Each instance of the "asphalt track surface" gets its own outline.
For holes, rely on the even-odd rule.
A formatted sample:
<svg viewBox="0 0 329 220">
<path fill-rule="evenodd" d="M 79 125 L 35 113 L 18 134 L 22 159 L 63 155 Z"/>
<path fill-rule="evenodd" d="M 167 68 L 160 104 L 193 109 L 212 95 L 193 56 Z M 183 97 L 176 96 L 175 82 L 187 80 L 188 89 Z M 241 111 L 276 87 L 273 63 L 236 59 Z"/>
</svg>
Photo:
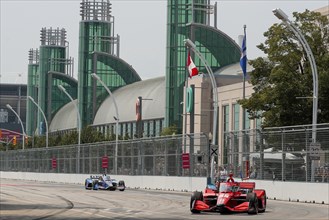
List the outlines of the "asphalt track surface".
<svg viewBox="0 0 329 220">
<path fill-rule="evenodd" d="M 185 219 L 199 219 L 203 220 L 224 219 L 240 220 L 253 219 L 306 219 L 329 220 L 329 206 L 321 204 L 302 203 L 268 200 L 266 212 L 255 215 L 249 215 L 245 213 L 220 215 L 219 213 L 211 213 L 191 214 L 189 210 L 190 193 L 178 192 L 166 192 L 151 190 L 145 190 L 127 189 L 123 192 L 117 191 L 101 191 L 85 190 L 83 185 L 65 184 L 0 179 L 0 219 L 20 219 L 18 220 L 31 219 L 37 220 L 46 219 L 73 219 L 94 219 L 98 220 L 103 219 L 116 219 L 121 220 L 125 219 L 138 220 L 147 219 L 151 220 L 156 219 L 164 220 Z"/>
</svg>

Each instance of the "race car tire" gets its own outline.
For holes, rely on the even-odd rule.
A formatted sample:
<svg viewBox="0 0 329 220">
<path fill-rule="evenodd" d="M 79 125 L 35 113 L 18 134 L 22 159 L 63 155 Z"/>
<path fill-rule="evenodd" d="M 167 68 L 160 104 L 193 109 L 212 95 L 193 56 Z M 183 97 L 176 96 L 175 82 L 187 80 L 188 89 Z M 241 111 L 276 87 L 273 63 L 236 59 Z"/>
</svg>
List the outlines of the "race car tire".
<svg viewBox="0 0 329 220">
<path fill-rule="evenodd" d="M 120 187 L 124 187 L 122 188 L 120 188 L 119 191 L 124 191 L 125 189 L 125 182 L 122 180 L 118 182 L 118 186 Z"/>
<path fill-rule="evenodd" d="M 88 186 L 88 182 L 89 181 L 85 180 L 85 189 L 87 190 L 91 190 L 90 186 L 89 188 Z"/>
<path fill-rule="evenodd" d="M 247 201 L 249 201 L 248 212 L 248 214 L 258 214 L 258 201 L 256 193 L 248 193 L 247 196 Z"/>
<path fill-rule="evenodd" d="M 92 188 L 93 190 L 97 190 L 99 188 L 96 188 L 97 183 L 98 185 L 98 180 L 94 180 L 92 183 Z"/>
<path fill-rule="evenodd" d="M 261 198 L 259 201 L 258 200 L 260 207 L 261 205 L 260 209 L 261 208 L 259 211 L 259 213 L 265 212 L 267 203 L 267 198 L 266 193 L 264 193 L 263 200 L 263 202 Z"/>
<path fill-rule="evenodd" d="M 192 194 L 190 202 L 190 211 L 193 213 L 200 213 L 200 211 L 199 210 L 195 210 L 194 207 L 194 203 L 199 200 L 199 201 L 203 201 L 203 193 L 198 191 L 196 191 Z"/>
</svg>

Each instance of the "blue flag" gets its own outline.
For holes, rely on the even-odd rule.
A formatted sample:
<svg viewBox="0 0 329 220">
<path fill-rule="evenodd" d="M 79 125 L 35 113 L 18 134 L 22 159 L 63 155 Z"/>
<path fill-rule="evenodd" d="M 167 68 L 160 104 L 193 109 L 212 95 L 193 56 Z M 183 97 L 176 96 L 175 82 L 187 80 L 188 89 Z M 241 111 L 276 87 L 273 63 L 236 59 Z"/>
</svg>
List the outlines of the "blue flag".
<svg viewBox="0 0 329 220">
<path fill-rule="evenodd" d="M 246 32 L 244 28 L 244 35 L 242 43 L 241 52 L 240 65 L 242 69 L 244 77 L 246 77 L 247 70 L 246 72 L 247 62 L 246 47 Z"/>
</svg>

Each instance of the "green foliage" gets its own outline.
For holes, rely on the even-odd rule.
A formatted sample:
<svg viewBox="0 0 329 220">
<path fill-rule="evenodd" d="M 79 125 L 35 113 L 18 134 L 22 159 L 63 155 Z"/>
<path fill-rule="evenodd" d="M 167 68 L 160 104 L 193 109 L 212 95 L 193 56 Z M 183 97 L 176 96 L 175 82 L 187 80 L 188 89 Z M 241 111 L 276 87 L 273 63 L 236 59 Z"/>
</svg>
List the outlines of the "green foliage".
<svg viewBox="0 0 329 220">
<path fill-rule="evenodd" d="M 112 133 L 111 133 L 107 135 L 104 140 L 107 141 L 114 141 L 116 139 L 116 135 Z"/>
<path fill-rule="evenodd" d="M 58 146 L 69 145 L 73 144 L 77 144 L 78 142 L 78 135 L 77 131 L 72 131 L 68 133 L 65 133 L 61 138 L 61 140 Z"/>
<path fill-rule="evenodd" d="M 127 132 L 123 138 L 123 140 L 127 140 L 131 139 L 128 133 Z"/>
<path fill-rule="evenodd" d="M 313 97 L 313 82 L 311 69 L 307 54 L 292 31 L 284 24 L 274 24 L 264 35 L 267 39 L 257 47 L 267 55 L 267 58 L 260 57 L 249 62 L 255 69 L 250 74 L 250 82 L 253 86 L 254 92 L 249 99 L 239 100 L 239 102 L 249 113 L 251 118 L 264 118 L 264 127 L 296 125 L 301 124 L 312 124 L 312 116 L 313 98 L 297 98 L 300 97 Z M 307 10 L 303 13 L 292 13 L 295 19 L 294 24 L 301 32 L 310 46 L 314 56 L 317 65 L 319 89 L 318 106 L 319 110 L 318 119 L 318 123 L 324 123 L 329 122 L 329 23 L 327 18 L 318 13 Z"/>
<path fill-rule="evenodd" d="M 46 147 L 46 137 L 44 136 L 35 136 L 34 139 L 34 148 L 37 148 Z"/>
<path fill-rule="evenodd" d="M 177 134 L 177 132 L 178 130 L 176 125 L 172 125 L 174 126 L 171 126 L 163 128 L 160 135 L 163 136 L 171 135 L 176 134 Z"/>
<path fill-rule="evenodd" d="M 0 151 L 5 151 L 6 149 L 6 144 L 2 143 L 0 143 Z"/>
<path fill-rule="evenodd" d="M 88 126 L 84 128 L 81 133 L 81 143 L 91 143 L 104 141 L 105 139 L 104 135 L 100 132 L 95 129 L 95 128 Z"/>
<path fill-rule="evenodd" d="M 25 143 L 25 149 L 32 148 L 32 142 L 30 137 L 28 137 L 28 141 L 29 142 Z"/>
<path fill-rule="evenodd" d="M 55 134 L 50 134 L 48 138 L 48 147 L 57 146 L 62 146 L 69 145 L 78 144 L 78 134 L 77 130 L 73 130 L 67 132 L 63 134 L 53 135 Z M 94 128 L 90 127 L 87 127 L 81 130 L 81 144 L 84 143 L 88 143 L 99 142 L 107 140 L 109 141 L 111 140 L 115 140 L 115 135 L 112 134 L 109 138 L 105 138 L 103 134 L 99 132 Z M 32 148 L 39 148 L 46 147 L 46 135 L 41 135 L 43 136 L 39 136 L 29 137 L 27 145 L 25 142 L 25 149 Z M 12 150 L 21 149 L 22 145 L 19 143 L 15 146 L 10 143 L 8 146 L 8 150 Z M 0 151 L 2 150 L 6 150 L 6 146 L 4 144 L 0 144 Z"/>
<path fill-rule="evenodd" d="M 62 135 L 57 135 L 53 137 L 53 140 L 51 145 L 49 146 L 55 146 L 59 144 L 60 143 L 62 143 Z"/>
</svg>

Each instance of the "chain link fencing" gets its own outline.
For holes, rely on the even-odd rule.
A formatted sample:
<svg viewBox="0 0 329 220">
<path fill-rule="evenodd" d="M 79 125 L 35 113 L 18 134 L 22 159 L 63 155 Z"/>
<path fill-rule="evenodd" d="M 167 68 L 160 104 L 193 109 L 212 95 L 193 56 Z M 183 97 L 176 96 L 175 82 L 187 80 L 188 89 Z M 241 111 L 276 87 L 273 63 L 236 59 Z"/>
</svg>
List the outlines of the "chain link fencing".
<svg viewBox="0 0 329 220">
<path fill-rule="evenodd" d="M 6 151 L 0 152 L 0 163 L 2 171 L 42 172 L 43 173 L 84 173 L 88 174 L 97 173 L 106 173 L 122 175 L 151 175 L 180 176 L 184 175 L 197 176 L 207 176 L 209 161 L 205 161 L 207 154 L 206 146 L 209 146 L 207 136 L 203 134 L 191 134 L 189 137 L 189 143 L 194 143 L 194 149 L 199 149 L 188 158 L 191 162 L 188 170 L 182 169 L 182 150 L 183 136 L 179 135 L 162 137 L 147 138 L 118 142 L 117 165 L 117 173 L 115 164 L 116 158 L 115 152 L 116 146 L 116 142 L 103 142 L 99 143 L 57 147 Z M 192 149 L 189 145 L 188 150 Z M 200 152 L 201 149 L 206 152 Z"/>
<path fill-rule="evenodd" d="M 262 130 L 251 130 L 231 132 L 224 133 L 224 143 L 226 151 L 226 157 L 224 157 L 224 168 L 233 172 L 243 178 L 249 178 L 273 180 L 288 181 L 301 181 L 324 182 L 329 182 L 329 124 L 319 124 L 315 132 L 311 126 L 295 126 L 275 128 L 270 128 Z M 312 139 L 312 132 L 316 133 L 316 143 Z"/>
<path fill-rule="evenodd" d="M 308 126 L 300 126 L 227 132 L 223 136 L 223 150 L 213 151 L 218 146 L 211 146 L 207 134 L 193 134 L 137 139 L 118 142 L 118 148 L 117 157 L 115 156 L 116 142 L 105 142 L 79 145 L 7 151 L 0 152 L 0 171 L 40 172 L 45 173 L 75 173 L 90 174 L 107 173 L 121 175 L 146 175 L 169 176 L 183 176 L 218 177 L 221 171 L 233 172 L 236 178 L 243 178 L 285 181 L 329 182 L 329 124 L 319 124 L 316 131 L 317 142 L 312 142 L 312 128 Z M 221 166 L 216 165 L 217 157 L 213 152 L 217 152 L 223 162 Z M 213 171 L 210 167 L 211 156 L 215 159 Z M 117 158 L 117 166 L 114 165 Z"/>
</svg>

